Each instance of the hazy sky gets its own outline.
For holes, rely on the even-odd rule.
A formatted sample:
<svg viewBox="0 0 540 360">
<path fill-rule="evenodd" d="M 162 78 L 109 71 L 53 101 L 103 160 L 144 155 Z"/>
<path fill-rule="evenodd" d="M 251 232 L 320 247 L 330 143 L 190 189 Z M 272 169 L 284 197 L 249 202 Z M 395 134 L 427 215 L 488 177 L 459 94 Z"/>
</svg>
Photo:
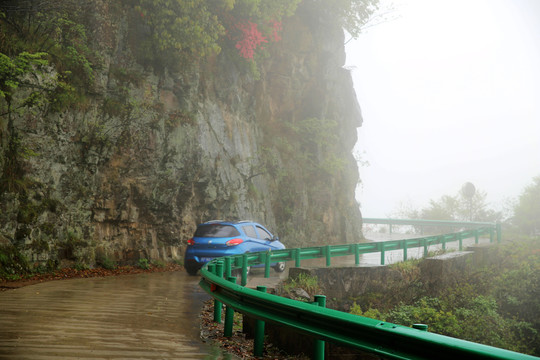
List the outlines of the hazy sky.
<svg viewBox="0 0 540 360">
<path fill-rule="evenodd" d="M 381 0 L 382 5 L 392 3 L 394 9 L 389 20 L 365 30 L 359 39 L 347 42 L 347 67 L 352 69 L 352 75 L 365 122 L 359 130 L 359 141 L 355 150 L 369 165 L 360 168 L 361 185 L 356 193 L 364 217 L 388 217 L 403 205 L 418 208 L 426 206 L 429 199 L 437 199 L 444 195 L 455 195 L 465 182 L 471 182 L 479 189 L 487 192 L 490 205 L 497 210 L 509 199 L 515 199 L 540 171 L 540 0 Z"/>
</svg>

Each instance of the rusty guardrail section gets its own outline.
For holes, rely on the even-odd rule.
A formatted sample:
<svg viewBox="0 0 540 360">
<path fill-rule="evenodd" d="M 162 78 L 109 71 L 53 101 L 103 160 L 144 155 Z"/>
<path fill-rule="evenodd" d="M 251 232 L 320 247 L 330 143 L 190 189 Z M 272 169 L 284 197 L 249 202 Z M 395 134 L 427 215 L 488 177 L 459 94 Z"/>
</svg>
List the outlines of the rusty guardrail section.
<svg viewBox="0 0 540 360">
<path fill-rule="evenodd" d="M 324 359 L 324 342 L 328 341 L 357 349 L 391 359 L 455 359 L 461 357 L 471 359 L 539 359 L 531 356 L 450 337 L 426 332 L 426 325 L 416 324 L 411 328 L 325 308 L 325 296 L 317 295 L 314 303 L 301 302 L 266 293 L 266 288 L 260 286 L 255 290 L 244 287 L 247 281 L 247 267 L 256 264 L 265 264 L 265 277 L 269 277 L 271 263 L 282 261 L 295 261 L 295 265 L 299 267 L 302 259 L 326 258 L 326 265 L 331 266 L 331 257 L 351 255 L 355 255 L 355 262 L 359 265 L 359 255 L 367 253 L 403 249 L 406 261 L 406 249 L 423 246 L 425 255 L 429 245 L 442 244 L 443 248 L 448 241 L 461 241 L 468 238 L 489 234 L 492 243 L 496 232 L 500 242 L 500 225 L 481 223 L 474 228 L 454 233 L 411 239 L 380 242 L 288 249 L 271 252 L 252 253 L 215 259 L 202 268 L 200 286 L 214 298 L 214 321 L 221 322 L 222 303 L 226 305 L 224 336 L 231 336 L 234 310 L 256 319 L 254 353 L 256 357 L 263 354 L 264 322 L 270 322 L 283 326 L 291 327 L 316 339 L 314 359 Z M 231 271 L 242 268 L 241 285 L 236 284 L 236 277 L 231 277 Z M 385 257 L 381 254 L 381 265 Z"/>
</svg>

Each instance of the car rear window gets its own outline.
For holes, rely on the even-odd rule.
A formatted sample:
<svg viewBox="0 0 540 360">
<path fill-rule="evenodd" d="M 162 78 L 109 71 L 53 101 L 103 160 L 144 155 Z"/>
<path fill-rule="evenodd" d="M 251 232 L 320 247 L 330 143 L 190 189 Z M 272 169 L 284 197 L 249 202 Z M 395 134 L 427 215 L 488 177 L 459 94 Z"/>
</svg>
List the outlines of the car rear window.
<svg viewBox="0 0 540 360">
<path fill-rule="evenodd" d="M 240 235 L 239 231 L 234 227 L 230 225 L 212 224 L 206 225 L 200 225 L 197 229 L 194 236 L 197 237 L 232 237 Z"/>
<path fill-rule="evenodd" d="M 244 231 L 247 236 L 253 238 L 257 238 L 257 234 L 253 225 L 245 225 L 247 226 L 242 226 L 243 231 Z"/>
<path fill-rule="evenodd" d="M 272 235 L 262 228 L 258 226 L 257 225 L 257 230 L 260 236 L 258 237 L 265 240 L 272 240 Z"/>
</svg>

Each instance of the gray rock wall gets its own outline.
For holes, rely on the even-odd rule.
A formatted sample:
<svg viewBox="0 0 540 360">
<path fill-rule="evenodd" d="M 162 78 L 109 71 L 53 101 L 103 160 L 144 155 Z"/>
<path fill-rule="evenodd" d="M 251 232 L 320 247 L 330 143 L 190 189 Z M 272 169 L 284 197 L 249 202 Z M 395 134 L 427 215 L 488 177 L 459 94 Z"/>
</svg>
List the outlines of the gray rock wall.
<svg viewBox="0 0 540 360">
<path fill-rule="evenodd" d="M 217 218 L 248 218 L 267 224 L 289 247 L 314 244 L 351 242 L 361 239 L 361 216 L 354 198 L 358 169 L 351 154 L 361 117 L 349 73 L 342 68 L 345 58 L 342 29 L 309 1 L 303 3 L 295 15 L 284 23 L 283 41 L 269 48 L 270 57 L 259 61 L 261 78 L 257 79 L 241 63 L 221 54 L 207 63 L 194 63 L 174 73 L 164 69 L 158 72 L 138 64 L 132 52 L 135 31 L 128 14 L 96 1 L 91 35 L 101 58 L 93 86 L 84 102 L 61 112 L 41 111 L 16 115 L 15 126 L 23 146 L 34 153 L 24 160 L 24 185 L 17 191 L 0 194 L 0 242 L 18 247 L 33 261 L 92 265 L 101 259 L 130 263 L 140 258 L 157 259 L 177 259 L 182 257 L 184 246 L 199 222 Z M 332 120 L 337 125 L 316 135 L 327 141 L 322 145 L 290 129 L 307 119 Z M 0 157 L 5 163 L 6 149 L 1 148 Z"/>
</svg>

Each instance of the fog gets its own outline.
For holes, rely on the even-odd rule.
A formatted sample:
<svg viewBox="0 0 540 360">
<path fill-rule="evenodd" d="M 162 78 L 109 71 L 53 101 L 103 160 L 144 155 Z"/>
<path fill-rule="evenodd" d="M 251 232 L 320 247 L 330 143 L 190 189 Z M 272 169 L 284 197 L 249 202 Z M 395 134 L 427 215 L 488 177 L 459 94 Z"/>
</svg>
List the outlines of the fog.
<svg viewBox="0 0 540 360">
<path fill-rule="evenodd" d="M 364 121 L 358 130 L 359 140 L 354 152 L 361 159 L 360 176 L 362 182 L 356 191 L 363 215 L 367 217 L 386 217 L 394 215 L 402 206 L 420 208 L 443 195 L 455 195 L 465 182 L 471 182 L 480 190 L 487 192 L 487 199 L 491 208 L 499 211 L 510 199 L 515 199 L 540 171 L 540 0 L 380 0 L 384 11 L 393 8 L 382 23 L 366 28 L 359 38 L 346 43 L 347 59 L 346 67 L 351 70 Z"/>
</svg>

